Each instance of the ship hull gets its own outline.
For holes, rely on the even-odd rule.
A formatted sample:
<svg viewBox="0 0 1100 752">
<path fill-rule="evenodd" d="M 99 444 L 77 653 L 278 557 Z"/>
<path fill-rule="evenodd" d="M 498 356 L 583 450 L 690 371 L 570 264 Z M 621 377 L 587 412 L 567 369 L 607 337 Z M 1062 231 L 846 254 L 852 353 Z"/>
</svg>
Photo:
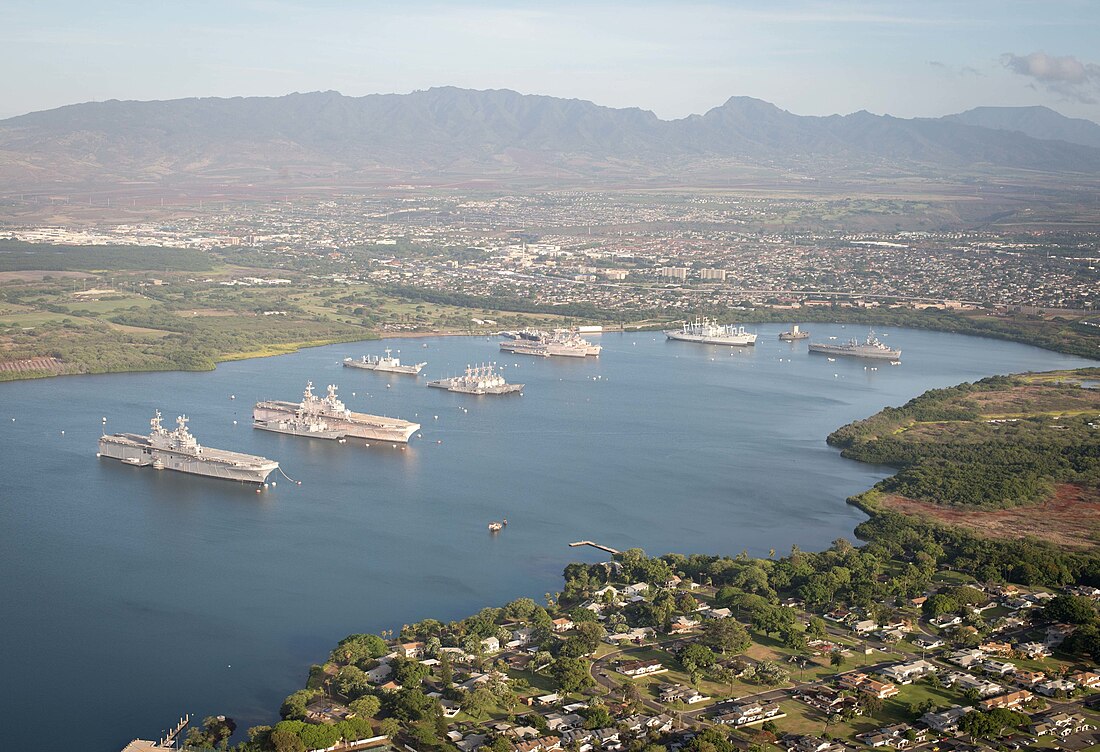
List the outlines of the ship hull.
<svg viewBox="0 0 1100 752">
<path fill-rule="evenodd" d="M 345 360 L 343 363 L 344 367 L 355 368 L 371 371 L 409 375 L 418 375 L 423 367 L 422 365 L 408 366 L 386 366 L 375 364 Z"/>
<path fill-rule="evenodd" d="M 784 341 L 795 341 L 807 339 L 811 336 L 807 333 L 799 333 L 795 334 L 791 333 L 781 333 L 779 336 L 779 340 Z"/>
<path fill-rule="evenodd" d="M 859 350 L 847 349 L 842 347 L 810 343 L 808 352 L 834 356 L 853 357 L 862 359 L 885 360 L 900 360 L 901 356 L 901 350 Z"/>
<path fill-rule="evenodd" d="M 268 476 L 278 468 L 278 463 L 273 461 L 254 466 L 245 466 L 232 462 L 218 459 L 214 450 L 205 450 L 213 456 L 195 457 L 177 452 L 143 445 L 135 441 L 113 437 L 102 437 L 99 443 L 99 456 L 118 460 L 128 465 L 170 470 L 188 474 L 247 483 L 264 484 Z"/>
<path fill-rule="evenodd" d="M 276 433 L 313 438 L 331 440 L 336 440 L 342 438 L 342 434 L 338 431 L 329 430 L 319 431 L 313 431 L 295 428 L 279 421 L 270 423 L 260 422 L 253 422 L 253 428 L 260 430 Z"/>
<path fill-rule="evenodd" d="M 405 443 L 421 428 L 419 424 L 396 420 L 389 423 L 385 418 L 358 413 L 351 413 L 351 420 L 327 415 L 320 416 L 328 426 L 330 430 L 338 433 L 337 437 L 359 438 L 372 440 Z M 294 417 L 299 409 L 299 404 L 279 401 L 267 401 L 256 404 L 253 411 L 253 420 L 267 423 L 284 421 Z"/>
<path fill-rule="evenodd" d="M 754 346 L 756 341 L 756 335 L 754 334 L 723 336 L 712 336 L 689 334 L 678 331 L 665 331 L 666 337 L 670 340 L 682 341 L 713 345 L 738 346 Z"/>
<path fill-rule="evenodd" d="M 428 382 L 428 387 L 443 389 L 451 392 L 475 395 L 500 395 L 520 392 L 523 388 L 524 384 L 508 384 L 497 387 L 469 387 L 458 385 L 454 385 L 448 380 Z"/>
<path fill-rule="evenodd" d="M 515 354 L 526 355 L 537 357 L 549 357 L 551 354 L 545 345 L 532 345 L 525 346 L 502 341 L 499 346 L 501 351 Z"/>
</svg>

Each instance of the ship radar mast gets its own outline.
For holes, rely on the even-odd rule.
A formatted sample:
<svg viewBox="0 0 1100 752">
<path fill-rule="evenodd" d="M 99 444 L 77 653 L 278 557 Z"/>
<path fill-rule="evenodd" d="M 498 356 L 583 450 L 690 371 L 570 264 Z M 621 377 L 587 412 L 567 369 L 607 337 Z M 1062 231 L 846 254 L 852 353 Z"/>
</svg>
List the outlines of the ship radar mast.
<svg viewBox="0 0 1100 752">
<path fill-rule="evenodd" d="M 150 424 L 153 434 L 160 434 L 164 432 L 162 425 L 162 415 L 160 411 L 156 409 L 154 417 L 150 420 Z"/>
</svg>

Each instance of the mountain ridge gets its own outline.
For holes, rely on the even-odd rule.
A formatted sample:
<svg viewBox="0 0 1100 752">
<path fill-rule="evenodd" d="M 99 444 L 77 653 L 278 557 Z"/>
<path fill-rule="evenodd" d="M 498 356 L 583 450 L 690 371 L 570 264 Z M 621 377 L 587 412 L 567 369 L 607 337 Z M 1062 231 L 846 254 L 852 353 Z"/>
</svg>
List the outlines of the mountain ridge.
<svg viewBox="0 0 1100 752">
<path fill-rule="evenodd" d="M 788 170 L 812 176 L 866 172 L 902 175 L 1018 170 L 1087 174 L 1100 173 L 1100 146 L 1066 141 L 1065 133 L 1091 133 L 1081 122 L 1053 113 L 964 113 L 937 119 L 906 119 L 860 111 L 846 115 L 798 116 L 758 98 L 735 96 L 702 114 L 667 121 L 642 108 L 610 108 L 584 100 L 522 94 L 508 89 L 482 90 L 438 87 L 409 93 L 347 97 L 335 91 L 296 93 L 275 97 L 197 97 L 173 100 L 111 100 L 70 105 L 0 120 L 0 186 L 12 187 L 45 182 L 54 184 L 207 180 L 299 180 L 327 174 L 367 180 L 394 177 L 556 175 L 563 179 L 595 181 L 613 176 L 632 178 L 722 170 Z M 1028 129 L 989 127 L 965 121 L 982 119 L 1002 124 L 1023 123 Z M 1047 129 L 1053 138 L 1036 137 Z"/>
</svg>

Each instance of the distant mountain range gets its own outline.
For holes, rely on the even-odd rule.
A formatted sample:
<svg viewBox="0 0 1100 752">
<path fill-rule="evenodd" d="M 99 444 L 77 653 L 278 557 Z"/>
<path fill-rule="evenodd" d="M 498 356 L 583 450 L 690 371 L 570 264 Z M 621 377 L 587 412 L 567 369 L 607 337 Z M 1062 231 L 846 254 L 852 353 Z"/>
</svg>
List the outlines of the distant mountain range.
<svg viewBox="0 0 1100 752">
<path fill-rule="evenodd" d="M 116 100 L 72 105 L 0 121 L 0 187 L 9 190 L 89 185 L 306 184 L 311 182 L 386 183 L 409 181 L 524 179 L 552 182 L 649 181 L 776 173 L 808 178 L 866 175 L 883 177 L 911 175 L 947 176 L 1021 169 L 1100 176 L 1100 124 L 1067 118 L 1047 108 L 980 108 L 942 118 L 903 119 L 860 112 L 844 116 L 798 116 L 758 99 L 737 96 L 704 114 L 666 121 L 645 110 L 605 108 L 586 101 L 520 94 L 506 90 L 479 91 L 445 87 L 405 94 L 347 97 L 335 92 L 298 93 L 280 97 L 208 98 L 142 102 Z"/>
</svg>

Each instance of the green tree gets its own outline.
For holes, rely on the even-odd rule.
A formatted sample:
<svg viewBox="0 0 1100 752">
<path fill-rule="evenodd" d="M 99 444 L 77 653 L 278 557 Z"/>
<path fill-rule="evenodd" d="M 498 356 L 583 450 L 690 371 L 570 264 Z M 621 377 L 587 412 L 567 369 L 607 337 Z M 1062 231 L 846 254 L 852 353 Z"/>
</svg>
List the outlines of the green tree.
<svg viewBox="0 0 1100 752">
<path fill-rule="evenodd" d="M 280 708 L 280 717 L 286 720 L 304 720 L 306 715 L 306 706 L 316 697 L 320 694 L 319 690 L 311 689 L 303 689 L 295 692 L 288 696 L 283 702 Z"/>
<path fill-rule="evenodd" d="M 579 658 L 560 657 L 554 660 L 549 670 L 563 692 L 576 692 L 594 685 L 594 681 L 589 672 L 587 662 Z"/>
<path fill-rule="evenodd" d="M 752 641 L 747 631 L 740 623 L 731 618 L 710 620 L 704 625 L 702 639 L 703 644 L 712 649 L 727 655 L 732 654 L 740 654 L 751 646 Z"/>
<path fill-rule="evenodd" d="M 692 673 L 709 668 L 716 662 L 716 657 L 712 651 L 707 646 L 694 642 L 686 646 L 679 652 L 678 657 L 680 661 L 687 670 Z"/>
<path fill-rule="evenodd" d="M 1097 619 L 1097 611 L 1091 599 L 1082 596 L 1068 595 L 1059 595 L 1049 601 L 1043 609 L 1043 616 L 1050 621 L 1063 622 L 1080 625 L 1091 623 Z"/>
<path fill-rule="evenodd" d="M 483 686 L 479 686 L 466 694 L 461 703 L 461 709 L 476 720 L 480 720 L 486 716 L 495 703 L 493 695 L 488 689 Z"/>
<path fill-rule="evenodd" d="M 358 717 L 365 718 L 372 718 L 380 711 L 381 703 L 378 697 L 371 695 L 365 695 L 349 703 L 349 707 Z"/>
</svg>

